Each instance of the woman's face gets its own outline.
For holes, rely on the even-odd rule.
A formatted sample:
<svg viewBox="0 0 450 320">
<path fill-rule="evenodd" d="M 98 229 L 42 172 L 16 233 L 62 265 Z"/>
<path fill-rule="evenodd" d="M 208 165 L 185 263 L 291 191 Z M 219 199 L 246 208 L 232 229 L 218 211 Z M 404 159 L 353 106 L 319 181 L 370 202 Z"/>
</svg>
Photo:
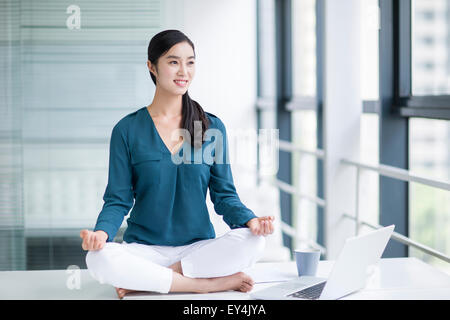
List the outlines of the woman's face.
<svg viewBox="0 0 450 320">
<path fill-rule="evenodd" d="M 169 48 L 171 49 L 159 58 L 157 64 L 157 68 L 148 61 L 147 62 L 150 71 L 155 75 L 156 79 L 157 87 L 173 94 L 182 95 L 187 91 L 195 74 L 195 59 L 193 50 L 188 42 L 181 42 Z"/>
</svg>

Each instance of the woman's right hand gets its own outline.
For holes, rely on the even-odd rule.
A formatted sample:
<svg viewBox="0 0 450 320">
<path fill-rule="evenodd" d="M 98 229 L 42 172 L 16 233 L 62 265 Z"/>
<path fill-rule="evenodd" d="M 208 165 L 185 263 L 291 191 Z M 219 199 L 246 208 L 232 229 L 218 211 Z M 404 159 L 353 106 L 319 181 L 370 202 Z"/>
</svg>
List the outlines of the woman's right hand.
<svg viewBox="0 0 450 320">
<path fill-rule="evenodd" d="M 108 237 L 107 233 L 101 230 L 95 231 L 95 232 L 85 229 L 80 232 L 80 236 L 83 240 L 82 245 L 83 250 L 98 250 L 102 249 L 108 238 Z"/>
</svg>

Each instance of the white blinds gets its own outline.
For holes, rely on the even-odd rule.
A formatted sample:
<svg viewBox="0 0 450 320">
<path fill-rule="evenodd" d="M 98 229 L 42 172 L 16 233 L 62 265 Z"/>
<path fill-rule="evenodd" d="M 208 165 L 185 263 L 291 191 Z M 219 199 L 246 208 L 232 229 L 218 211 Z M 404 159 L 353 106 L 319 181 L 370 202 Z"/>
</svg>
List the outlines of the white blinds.
<svg viewBox="0 0 450 320">
<path fill-rule="evenodd" d="M 45 236 L 54 233 L 78 234 L 80 228 L 92 228 L 103 203 L 102 198 L 107 182 L 108 150 L 111 128 L 123 116 L 147 104 L 153 95 L 154 86 L 150 79 L 146 64 L 148 43 L 152 36 L 161 30 L 163 13 L 163 1 L 156 0 L 138 1 L 75 1 L 80 10 L 80 29 L 70 29 L 65 22 L 74 14 L 66 9 L 75 3 L 58 0 L 36 1 L 28 0 L 0 0 L 0 238 L 0 270 L 26 268 L 24 233 L 35 236 L 41 234 Z"/>
</svg>

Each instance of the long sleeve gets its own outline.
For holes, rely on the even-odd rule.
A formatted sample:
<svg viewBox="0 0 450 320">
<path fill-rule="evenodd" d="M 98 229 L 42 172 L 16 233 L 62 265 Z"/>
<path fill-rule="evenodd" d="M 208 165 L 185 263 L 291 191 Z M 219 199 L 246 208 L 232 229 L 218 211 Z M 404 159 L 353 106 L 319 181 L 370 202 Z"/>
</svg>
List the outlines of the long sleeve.
<svg viewBox="0 0 450 320">
<path fill-rule="evenodd" d="M 258 217 L 242 203 L 236 191 L 233 180 L 230 163 L 229 164 L 228 145 L 227 136 L 225 127 L 219 119 L 218 126 L 222 136 L 217 139 L 216 137 L 215 159 L 210 170 L 210 178 L 209 185 L 211 202 L 213 202 L 216 213 L 223 216 L 223 219 L 231 229 L 243 227 L 248 227 L 245 225 L 250 219 Z"/>
<path fill-rule="evenodd" d="M 126 136 L 126 132 L 122 121 L 115 125 L 112 131 L 110 143 L 109 170 L 108 179 L 108 183 L 103 197 L 104 203 L 103 207 L 99 215 L 95 226 L 94 231 L 101 230 L 105 231 L 108 235 L 107 242 L 112 242 L 125 217 L 133 206 L 132 171 L 130 161 L 130 153 L 127 142 Z"/>
</svg>

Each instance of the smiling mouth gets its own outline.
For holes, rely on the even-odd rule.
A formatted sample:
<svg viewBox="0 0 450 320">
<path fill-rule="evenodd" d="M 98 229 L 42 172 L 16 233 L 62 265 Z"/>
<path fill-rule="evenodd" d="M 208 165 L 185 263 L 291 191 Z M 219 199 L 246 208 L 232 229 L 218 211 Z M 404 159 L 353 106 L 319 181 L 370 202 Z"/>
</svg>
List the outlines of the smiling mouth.
<svg viewBox="0 0 450 320">
<path fill-rule="evenodd" d="M 188 81 L 186 80 L 174 80 L 175 83 L 179 86 L 186 86 L 186 85 Z"/>
</svg>

